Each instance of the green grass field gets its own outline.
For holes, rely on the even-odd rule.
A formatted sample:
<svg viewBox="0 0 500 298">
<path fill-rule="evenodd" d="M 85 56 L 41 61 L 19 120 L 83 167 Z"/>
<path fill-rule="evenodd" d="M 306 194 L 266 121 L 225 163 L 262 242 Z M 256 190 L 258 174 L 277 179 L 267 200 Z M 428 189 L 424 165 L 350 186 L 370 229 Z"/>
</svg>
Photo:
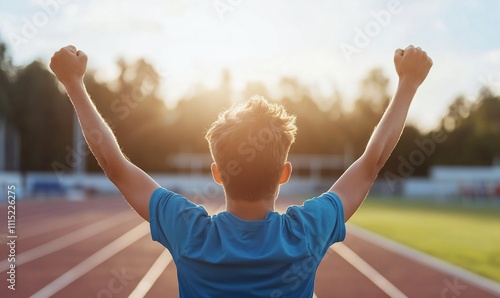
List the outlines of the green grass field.
<svg viewBox="0 0 500 298">
<path fill-rule="evenodd" d="M 439 258 L 489 278 L 500 282 L 500 207 L 447 205 L 427 201 L 425 202 L 391 199 L 368 198 L 349 222 L 421 251 Z"/>
</svg>

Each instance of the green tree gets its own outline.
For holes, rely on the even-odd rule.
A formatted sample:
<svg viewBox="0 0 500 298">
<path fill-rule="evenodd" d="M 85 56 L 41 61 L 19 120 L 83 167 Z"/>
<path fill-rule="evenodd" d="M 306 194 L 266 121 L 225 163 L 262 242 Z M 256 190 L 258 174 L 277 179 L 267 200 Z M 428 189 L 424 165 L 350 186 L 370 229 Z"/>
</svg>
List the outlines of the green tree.
<svg viewBox="0 0 500 298">
<path fill-rule="evenodd" d="M 72 140 L 73 115 L 71 106 L 66 96 L 62 94 L 54 77 L 41 62 L 36 61 L 19 70 L 13 86 L 14 94 L 12 102 L 12 123 L 17 127 L 21 134 L 21 170 L 28 171 L 53 171 L 52 164 L 56 162 L 71 167 L 71 160 Z"/>
<path fill-rule="evenodd" d="M 500 97 L 493 94 L 487 89 L 482 89 L 478 97 L 474 103 L 469 103 L 462 97 L 458 97 L 450 106 L 447 114 L 442 120 L 438 131 L 446 135 L 447 139 L 443 144 L 439 146 L 435 155 L 432 159 L 432 164 L 455 165 L 492 165 L 496 159 L 500 156 Z"/>
<path fill-rule="evenodd" d="M 360 156 L 363 152 L 368 141 L 375 127 L 381 118 L 390 100 L 390 96 L 387 90 L 389 81 L 381 69 L 376 68 L 370 71 L 365 79 L 361 83 L 360 95 L 354 104 L 354 108 L 346 120 L 348 122 L 347 127 L 349 138 L 349 142 L 353 145 L 355 156 Z"/>
<path fill-rule="evenodd" d="M 97 82 L 93 75 L 86 75 L 86 83 L 87 89 L 98 109 L 114 131 L 125 154 L 140 167 L 147 171 L 165 171 L 167 167 L 167 155 L 173 151 L 173 144 L 175 144 L 175 137 L 169 126 L 171 116 L 163 101 L 159 96 L 160 77 L 156 70 L 146 61 L 141 59 L 131 64 L 127 64 L 123 60 L 117 61 L 121 71 L 116 82 L 104 83 Z M 93 170 L 99 169 L 93 157 L 89 161 L 89 167 Z"/>
<path fill-rule="evenodd" d="M 12 84 L 12 77 L 14 68 L 13 68 L 10 57 L 8 55 L 6 45 L 0 42 L 0 117 L 12 118 L 8 116 L 10 116 L 12 108 L 11 99 L 13 95 Z"/>
<path fill-rule="evenodd" d="M 221 81 L 218 87 L 213 89 L 207 89 L 201 84 L 193 87 L 178 103 L 175 109 L 175 120 L 174 124 L 177 143 L 177 148 L 178 152 L 204 153 L 209 153 L 207 143 L 204 138 L 204 134 L 213 121 L 216 119 L 219 113 L 231 106 L 232 102 L 231 100 L 232 96 L 231 76 L 228 71 L 223 71 Z"/>
</svg>

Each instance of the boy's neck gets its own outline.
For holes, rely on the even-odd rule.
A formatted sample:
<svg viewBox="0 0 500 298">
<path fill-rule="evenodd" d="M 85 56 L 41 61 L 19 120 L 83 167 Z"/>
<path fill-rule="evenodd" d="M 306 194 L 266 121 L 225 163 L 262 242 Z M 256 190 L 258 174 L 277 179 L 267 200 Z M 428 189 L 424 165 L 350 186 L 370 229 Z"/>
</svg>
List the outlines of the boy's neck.
<svg viewBox="0 0 500 298">
<path fill-rule="evenodd" d="M 274 198 L 257 200 L 253 201 L 245 200 L 234 200 L 228 197 L 226 199 L 226 210 L 240 219 L 244 220 L 255 221 L 260 220 L 264 220 L 269 212 L 274 210 Z"/>
</svg>

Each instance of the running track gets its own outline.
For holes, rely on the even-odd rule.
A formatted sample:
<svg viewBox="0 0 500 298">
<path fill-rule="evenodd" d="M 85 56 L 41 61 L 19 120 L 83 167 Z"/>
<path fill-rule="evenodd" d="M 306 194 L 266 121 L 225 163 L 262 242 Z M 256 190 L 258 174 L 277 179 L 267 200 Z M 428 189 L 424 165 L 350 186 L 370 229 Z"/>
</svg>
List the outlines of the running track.
<svg viewBox="0 0 500 298">
<path fill-rule="evenodd" d="M 2 274 L 0 281 L 0 297 L 177 297 L 176 269 L 168 252 L 158 243 L 151 241 L 148 226 L 121 198 L 94 198 L 83 201 L 50 200 L 38 201 L 22 201 L 17 203 L 16 238 L 16 291 L 7 289 L 8 249 L 6 233 L 6 205 L 0 206 L 1 222 L 0 270 Z M 393 243 L 349 225 L 347 238 L 343 244 L 335 244 L 324 258 L 317 272 L 315 297 L 495 297 L 500 297 L 500 284 L 492 282 Z M 206 207 L 209 212 L 214 213 L 222 206 L 223 201 L 219 200 Z M 289 200 L 277 206 L 279 211 L 283 211 L 287 205 L 299 202 Z"/>
</svg>

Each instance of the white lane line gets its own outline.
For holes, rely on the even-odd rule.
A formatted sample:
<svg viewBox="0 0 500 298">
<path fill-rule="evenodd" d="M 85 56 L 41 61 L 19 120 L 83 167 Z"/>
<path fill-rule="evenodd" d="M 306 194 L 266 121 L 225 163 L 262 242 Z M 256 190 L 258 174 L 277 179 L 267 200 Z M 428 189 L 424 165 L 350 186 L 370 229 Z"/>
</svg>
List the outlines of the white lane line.
<svg viewBox="0 0 500 298">
<path fill-rule="evenodd" d="M 361 228 L 352 224 L 347 224 L 348 233 L 398 254 L 426 265 L 463 280 L 471 283 L 483 289 L 491 292 L 497 295 L 500 295 L 500 284 L 494 281 L 467 270 L 432 256 L 426 254 L 369 231 Z"/>
<path fill-rule="evenodd" d="M 33 222 L 28 222 L 24 220 L 21 222 L 26 224 L 19 227 L 18 231 L 19 237 L 23 240 L 27 239 L 34 236 L 38 236 L 46 233 L 55 231 L 64 228 L 83 223 L 86 219 L 85 218 L 80 222 L 76 222 L 72 220 L 75 216 L 75 214 L 83 214 L 86 218 L 89 214 L 86 212 L 91 212 L 95 210 L 101 210 L 108 207 L 113 205 L 109 203 L 100 203 L 98 204 L 93 204 L 96 206 L 84 206 L 84 209 L 80 208 L 71 209 L 68 213 L 66 209 L 57 210 L 57 212 L 52 212 L 55 210 L 52 210 L 51 214 L 47 214 L 43 215 L 43 218 L 52 217 L 55 215 L 65 214 L 62 216 L 58 216 L 59 222 L 55 224 L 51 222 L 41 224 L 36 220 L 32 220 L 31 218 L 27 218 L 28 221 L 35 221 Z M 65 208 L 71 207 L 73 206 L 65 206 Z M 80 202 L 74 202 L 77 204 Z M 32 226 L 35 224 L 37 226 Z"/>
<path fill-rule="evenodd" d="M 364 275 L 377 286 L 388 295 L 393 298 L 406 298 L 408 297 L 398 289 L 390 282 L 378 272 L 344 244 L 342 243 L 337 243 L 329 248 L 333 250 Z"/>
<path fill-rule="evenodd" d="M 94 205 L 79 205 L 84 204 L 89 201 L 74 202 L 62 201 L 58 199 L 49 200 L 45 203 L 49 204 L 50 208 L 46 210 L 32 214 L 20 219 L 20 228 L 32 226 L 31 222 L 45 219 L 52 216 L 62 214 L 66 214 L 73 215 L 80 214 L 82 210 L 86 211 L 94 209 L 97 210 L 101 210 L 107 207 L 112 206 L 112 204 L 103 201 L 98 203 L 91 203 Z M 24 208 L 36 208 L 36 206 L 27 206 Z M 63 202 L 66 204 L 58 204 L 58 202 Z M 53 203 L 57 204 L 54 207 Z"/>
<path fill-rule="evenodd" d="M 154 263 L 150 269 L 132 292 L 128 297 L 131 298 L 142 298 L 146 295 L 157 280 L 167 267 L 170 262 L 172 261 L 172 257 L 168 251 L 169 250 L 164 250 L 162 253 Z"/>
<path fill-rule="evenodd" d="M 123 213 L 107 218 L 65 235 L 43 244 L 19 254 L 16 259 L 16 267 L 57 251 L 74 244 L 91 237 L 113 227 L 121 224 L 126 221 L 130 220 L 132 218 L 129 212 L 121 212 Z M 7 259 L 0 261 L 0 271 L 4 271 L 8 269 L 9 264 Z"/>
<path fill-rule="evenodd" d="M 20 239 L 25 240 L 32 237 L 42 235 L 47 233 L 56 231 L 73 225 L 77 225 L 81 223 L 70 221 L 71 220 L 66 220 L 63 224 L 51 225 L 39 225 L 35 227 L 31 227 L 30 229 L 25 232 L 21 229 L 19 229 Z"/>
<path fill-rule="evenodd" d="M 61 229 L 73 226 L 77 226 L 89 220 L 85 219 L 79 222 L 73 221 L 75 215 L 73 214 L 62 217 L 59 217 L 63 223 L 60 222 L 56 224 L 50 223 L 43 225 L 38 225 L 34 227 L 33 226 L 29 227 L 23 227 L 18 230 L 19 238 L 23 240 L 23 241 L 27 239 L 35 236 L 39 236 L 47 233 L 54 232 Z M 38 224 L 37 222 L 30 224 Z"/>
<path fill-rule="evenodd" d="M 149 222 L 143 222 L 128 232 L 124 234 L 89 257 L 74 267 L 69 270 L 59 277 L 31 296 L 29 298 L 41 298 L 50 297 L 105 261 L 143 237 L 149 233 Z"/>
</svg>

